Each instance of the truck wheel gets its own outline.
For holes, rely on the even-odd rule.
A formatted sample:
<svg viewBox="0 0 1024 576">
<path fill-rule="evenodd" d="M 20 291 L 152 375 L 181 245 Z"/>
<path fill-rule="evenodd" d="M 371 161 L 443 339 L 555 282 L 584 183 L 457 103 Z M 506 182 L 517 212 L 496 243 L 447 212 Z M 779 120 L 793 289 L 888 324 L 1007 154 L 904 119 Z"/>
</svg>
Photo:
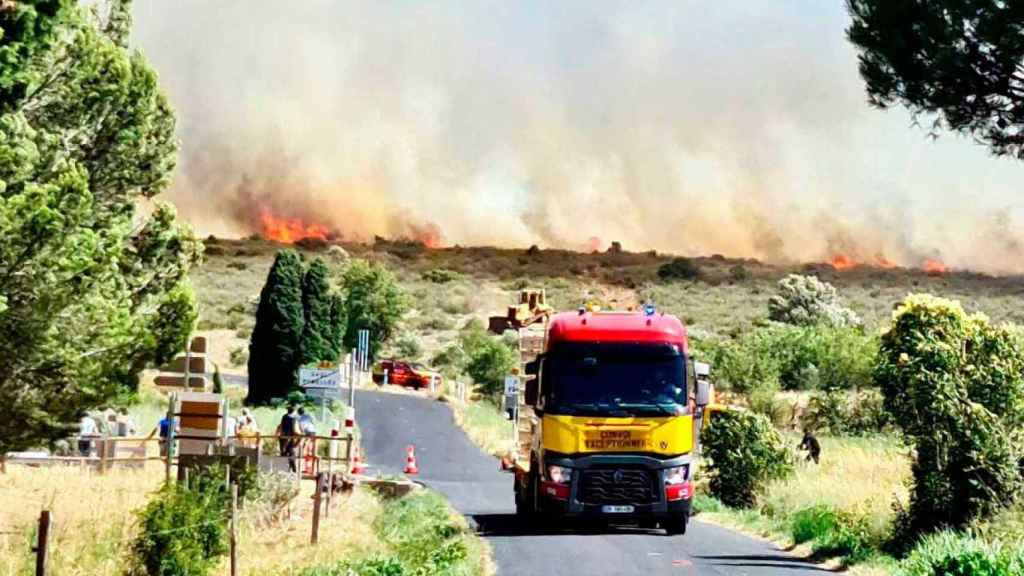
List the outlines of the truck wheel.
<svg viewBox="0 0 1024 576">
<path fill-rule="evenodd" d="M 520 518 L 531 519 L 537 514 L 538 506 L 537 507 L 538 497 L 537 492 L 539 488 L 534 473 L 530 472 L 528 478 L 526 486 L 519 489 L 516 494 L 516 513 Z"/>
<path fill-rule="evenodd" d="M 669 518 L 661 523 L 669 536 L 678 535 L 682 535 L 686 533 L 687 523 L 687 517 L 684 515 Z"/>
</svg>

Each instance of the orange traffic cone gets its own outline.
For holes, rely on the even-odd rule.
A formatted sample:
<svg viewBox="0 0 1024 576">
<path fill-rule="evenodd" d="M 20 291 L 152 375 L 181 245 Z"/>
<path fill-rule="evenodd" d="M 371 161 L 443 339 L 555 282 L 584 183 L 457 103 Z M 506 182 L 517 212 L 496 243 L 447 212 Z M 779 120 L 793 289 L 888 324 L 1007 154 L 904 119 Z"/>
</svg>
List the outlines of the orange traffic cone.
<svg viewBox="0 0 1024 576">
<path fill-rule="evenodd" d="M 351 474 L 362 474 L 365 470 L 363 461 L 361 457 L 360 451 L 357 445 L 354 449 L 353 461 L 352 463 Z"/>
<path fill-rule="evenodd" d="M 405 474 L 409 475 L 413 475 L 418 474 L 418 469 L 416 461 L 414 445 L 410 445 L 406 447 L 407 457 L 407 462 L 404 471 Z"/>
</svg>

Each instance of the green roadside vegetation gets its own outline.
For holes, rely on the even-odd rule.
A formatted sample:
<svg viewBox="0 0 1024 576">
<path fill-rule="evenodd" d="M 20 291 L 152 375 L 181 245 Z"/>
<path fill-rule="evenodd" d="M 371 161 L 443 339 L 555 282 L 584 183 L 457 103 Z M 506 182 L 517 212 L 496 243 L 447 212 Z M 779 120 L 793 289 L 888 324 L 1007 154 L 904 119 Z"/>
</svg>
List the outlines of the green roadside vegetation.
<svg viewBox="0 0 1024 576">
<path fill-rule="evenodd" d="M 338 563 L 307 568 L 299 576 L 486 576 L 494 573 L 486 544 L 469 529 L 465 519 L 453 511 L 444 498 L 435 492 L 423 489 L 414 491 L 401 498 L 384 501 L 379 514 L 372 523 L 372 530 L 384 548 L 374 553 L 357 555 Z"/>
</svg>

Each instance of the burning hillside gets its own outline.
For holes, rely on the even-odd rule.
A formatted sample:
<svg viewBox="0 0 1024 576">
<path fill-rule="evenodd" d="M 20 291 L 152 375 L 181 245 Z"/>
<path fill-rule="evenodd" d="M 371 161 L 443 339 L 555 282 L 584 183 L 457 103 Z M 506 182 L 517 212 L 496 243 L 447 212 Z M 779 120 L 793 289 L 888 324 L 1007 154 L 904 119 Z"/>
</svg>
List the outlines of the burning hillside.
<svg viewBox="0 0 1024 576">
<path fill-rule="evenodd" d="M 328 228 L 322 224 L 305 222 L 300 218 L 278 218 L 265 209 L 260 212 L 261 229 L 259 233 L 265 239 L 285 244 L 291 244 L 306 239 L 313 239 L 326 241 L 331 235 Z"/>
<path fill-rule="evenodd" d="M 884 269 L 904 268 L 913 269 L 919 269 L 924 272 L 932 274 L 940 274 L 949 272 L 949 268 L 939 260 L 933 259 L 924 259 L 918 266 L 901 266 L 882 255 L 876 255 L 872 260 L 859 260 L 844 254 L 837 254 L 832 257 L 830 261 L 831 266 L 838 271 L 844 271 L 859 267 L 870 267 Z"/>
</svg>

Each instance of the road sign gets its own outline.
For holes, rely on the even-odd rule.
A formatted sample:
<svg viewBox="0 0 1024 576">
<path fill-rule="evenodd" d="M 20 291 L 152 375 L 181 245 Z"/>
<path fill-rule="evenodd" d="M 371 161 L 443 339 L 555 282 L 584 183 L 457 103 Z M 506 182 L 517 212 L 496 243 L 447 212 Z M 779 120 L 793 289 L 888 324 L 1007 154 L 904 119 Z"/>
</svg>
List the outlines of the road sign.
<svg viewBox="0 0 1024 576">
<path fill-rule="evenodd" d="M 515 375 L 507 375 L 504 381 L 505 391 L 505 395 L 514 395 L 518 394 L 519 387 L 520 381 L 519 377 Z"/>
<path fill-rule="evenodd" d="M 336 400 L 340 401 L 342 398 L 342 391 L 340 387 L 333 388 L 306 388 L 306 395 L 317 400 Z"/>
<path fill-rule="evenodd" d="M 308 390 L 318 388 L 340 388 L 341 384 L 341 375 L 340 371 L 336 366 L 328 369 L 322 368 L 300 368 L 299 375 L 300 386 Z"/>
</svg>

